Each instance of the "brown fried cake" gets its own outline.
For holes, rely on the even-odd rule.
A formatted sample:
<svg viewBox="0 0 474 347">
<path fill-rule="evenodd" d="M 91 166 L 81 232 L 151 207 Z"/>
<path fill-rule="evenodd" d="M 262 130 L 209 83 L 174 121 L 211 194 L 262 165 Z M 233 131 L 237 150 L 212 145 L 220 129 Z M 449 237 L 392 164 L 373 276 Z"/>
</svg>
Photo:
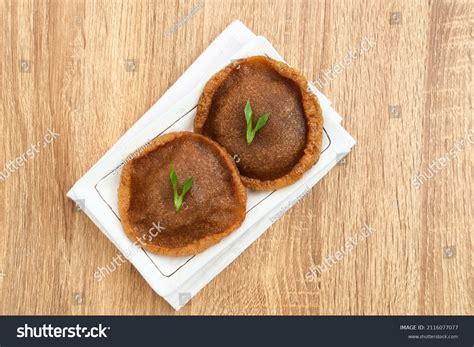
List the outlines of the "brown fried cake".
<svg viewBox="0 0 474 347">
<path fill-rule="evenodd" d="M 296 70 L 283 63 L 261 56 L 255 56 L 234 62 L 215 74 L 207 83 L 200 98 L 194 123 L 195 132 L 205 135 L 222 145 L 236 161 L 244 185 L 254 190 L 274 190 L 288 185 L 299 179 L 303 173 L 318 161 L 321 147 L 323 122 L 322 113 L 318 100 L 308 89 L 307 80 Z M 246 140 L 247 125 L 244 110 L 248 100 L 253 112 L 252 121 L 254 125 L 262 114 L 270 112 L 267 123 L 258 131 L 250 145 Z"/>
<path fill-rule="evenodd" d="M 131 240 L 136 241 L 149 251 L 164 255 L 179 256 L 196 254 L 217 243 L 234 230 L 243 222 L 246 210 L 246 191 L 241 181 L 235 163 L 225 150 L 215 142 L 201 135 L 189 132 L 167 134 L 159 137 L 152 142 L 137 156 L 125 165 L 122 172 L 119 190 L 119 210 L 124 229 Z M 186 179 L 192 177 L 192 186 L 186 194 L 181 209 L 177 212 L 174 203 L 174 193 L 169 173 L 172 169 L 176 171 L 179 190 L 181 190 Z"/>
</svg>

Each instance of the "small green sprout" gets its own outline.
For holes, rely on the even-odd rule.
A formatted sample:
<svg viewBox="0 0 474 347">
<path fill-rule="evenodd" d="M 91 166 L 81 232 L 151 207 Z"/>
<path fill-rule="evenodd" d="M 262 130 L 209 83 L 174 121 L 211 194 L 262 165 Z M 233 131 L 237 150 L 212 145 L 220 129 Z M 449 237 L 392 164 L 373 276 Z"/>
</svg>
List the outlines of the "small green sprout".
<svg viewBox="0 0 474 347">
<path fill-rule="evenodd" d="M 265 126 L 269 118 L 271 112 L 267 112 L 262 115 L 257 121 L 255 128 L 253 128 L 252 121 L 252 116 L 253 112 L 249 101 L 248 99 L 244 110 L 246 121 L 247 127 L 246 138 L 247 144 L 251 144 L 257 132 L 258 131 Z"/>
<path fill-rule="evenodd" d="M 182 193 L 178 195 L 178 180 L 176 172 L 173 167 L 171 167 L 170 172 L 170 180 L 173 188 L 174 198 L 174 205 L 177 213 L 180 209 L 181 208 L 183 203 L 184 197 L 186 194 L 191 188 L 193 184 L 193 182 L 192 177 L 188 178 L 185 182 L 183 186 Z"/>
</svg>

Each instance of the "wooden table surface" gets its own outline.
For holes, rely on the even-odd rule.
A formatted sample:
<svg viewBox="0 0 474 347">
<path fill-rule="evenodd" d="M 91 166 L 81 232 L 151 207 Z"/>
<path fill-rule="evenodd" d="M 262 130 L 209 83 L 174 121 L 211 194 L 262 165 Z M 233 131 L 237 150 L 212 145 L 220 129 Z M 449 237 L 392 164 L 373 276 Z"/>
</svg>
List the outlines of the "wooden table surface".
<svg viewBox="0 0 474 347">
<path fill-rule="evenodd" d="M 92 276 L 98 267 L 110 263 L 118 250 L 64 194 L 119 138 L 166 91 L 227 25 L 238 18 L 257 34 L 267 37 L 287 61 L 319 84 L 343 118 L 343 125 L 358 142 L 343 164 L 337 166 L 271 228 L 191 300 L 178 314 L 364 314 L 474 314 L 474 235 L 473 140 L 473 1 L 214 1 L 40 1 L 0 1 L 1 136 L 0 169 L 9 174 L 0 180 L 0 314 L 177 314 L 173 309 L 149 287 L 132 265 L 125 263 L 100 283 Z M 325 264 L 353 237 L 360 235 L 366 223 L 373 232 L 311 281 L 305 276 L 311 266 Z M 377 43 L 342 69 L 335 66 L 368 40 Z"/>
</svg>

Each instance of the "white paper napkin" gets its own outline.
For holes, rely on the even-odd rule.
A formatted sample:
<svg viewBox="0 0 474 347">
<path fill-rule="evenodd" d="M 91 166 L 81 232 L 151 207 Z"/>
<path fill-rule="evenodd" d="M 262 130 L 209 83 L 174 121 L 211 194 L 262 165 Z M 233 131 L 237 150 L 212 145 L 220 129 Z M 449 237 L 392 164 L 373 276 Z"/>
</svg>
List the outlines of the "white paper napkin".
<svg viewBox="0 0 474 347">
<path fill-rule="evenodd" d="M 109 151 L 80 179 L 68 193 L 69 197 L 79 203 L 82 209 L 100 229 L 123 253 L 128 254 L 135 247 L 122 230 L 117 207 L 117 195 L 121 168 L 126 159 L 139 148 L 163 133 L 186 130 L 191 131 L 197 103 L 205 83 L 213 74 L 228 64 L 231 60 L 253 55 L 266 55 L 278 60 L 282 58 L 265 38 L 256 36 L 240 22 L 236 21 L 226 28 L 195 62 L 149 111 L 135 123 Z M 248 191 L 247 214 L 244 223 L 236 230 L 218 244 L 197 255 L 188 257 L 169 257 L 156 255 L 138 247 L 129 259 L 153 289 L 176 309 L 180 308 L 252 243 L 289 208 L 308 191 L 350 150 L 355 143 L 354 139 L 340 126 L 341 117 L 331 108 L 329 100 L 312 85 L 308 86 L 320 100 L 324 116 L 324 135 L 321 155 L 318 163 L 293 185 L 273 192 L 258 192 Z M 113 273 L 102 280 L 113 280 Z"/>
</svg>

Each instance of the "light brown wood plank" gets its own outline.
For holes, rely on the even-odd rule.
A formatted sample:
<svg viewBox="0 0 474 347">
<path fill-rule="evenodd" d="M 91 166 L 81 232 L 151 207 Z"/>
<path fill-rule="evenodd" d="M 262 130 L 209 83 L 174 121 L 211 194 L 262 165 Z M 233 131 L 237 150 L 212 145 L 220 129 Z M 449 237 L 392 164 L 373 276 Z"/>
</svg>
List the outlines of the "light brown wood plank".
<svg viewBox="0 0 474 347">
<path fill-rule="evenodd" d="M 474 272 L 473 144 L 468 145 L 417 189 L 412 182 L 417 171 L 425 172 L 432 162 L 445 155 L 474 128 L 472 104 L 474 3 L 470 1 L 413 1 L 409 3 L 371 1 L 233 1 L 217 0 L 195 1 L 101 1 L 83 0 L 53 1 L 1 0 L 0 5 L 1 138 L 0 169 L 43 138 L 50 128 L 61 135 L 53 143 L 42 148 L 33 158 L 0 183 L 0 314 L 177 314 L 163 299 L 156 295 L 130 263 L 121 265 L 112 275 L 98 283 L 93 276 L 96 269 L 109 263 L 118 251 L 95 226 L 64 194 L 117 140 L 143 113 L 165 92 L 228 24 L 238 18 L 257 34 L 265 36 L 290 64 L 300 69 L 310 80 L 322 82 L 322 75 L 368 38 L 377 44 L 321 87 L 343 118 L 343 125 L 359 141 L 343 165 L 337 166 L 242 255 L 193 298 L 178 314 L 474 314 Z M 314 283 L 304 277 L 310 266 L 321 264 L 327 256 L 334 256 L 351 237 L 359 236 L 365 222 L 376 230 L 320 276 Z M 197 6 L 202 7 L 171 33 L 173 27 Z M 392 11 L 401 13 L 400 23 L 389 22 Z M 136 72 L 127 71 L 126 60 L 136 61 Z M 390 117 L 390 108 L 399 107 L 401 117 Z"/>
</svg>

